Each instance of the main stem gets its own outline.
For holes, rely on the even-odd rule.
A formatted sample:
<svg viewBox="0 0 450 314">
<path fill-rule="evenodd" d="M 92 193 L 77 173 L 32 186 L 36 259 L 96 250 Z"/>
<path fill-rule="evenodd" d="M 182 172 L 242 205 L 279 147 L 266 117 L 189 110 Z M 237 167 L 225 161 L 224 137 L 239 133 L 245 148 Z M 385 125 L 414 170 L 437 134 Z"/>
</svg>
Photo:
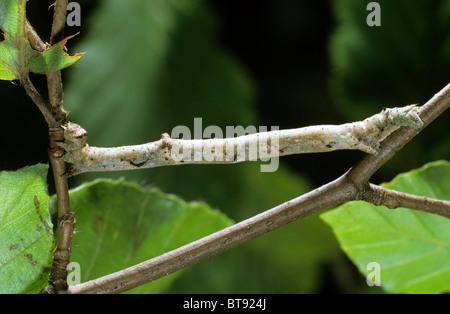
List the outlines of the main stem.
<svg viewBox="0 0 450 314">
<path fill-rule="evenodd" d="M 57 0 L 54 5 L 54 11 L 53 22 L 50 40 L 50 45 L 54 45 L 64 39 L 64 31 L 66 20 L 66 14 L 67 10 L 68 0 Z M 61 71 L 51 73 L 47 74 L 47 82 L 50 102 L 53 107 L 62 109 L 63 105 L 63 97 L 62 78 Z M 66 121 L 61 121 L 63 125 Z"/>
<path fill-rule="evenodd" d="M 64 131 L 60 128 L 55 129 L 50 129 L 50 143 L 49 156 L 53 171 L 57 197 L 58 211 L 58 229 L 57 246 L 54 255 L 53 263 L 50 275 L 49 281 L 55 290 L 54 293 L 61 293 L 66 291 L 68 287 L 66 279 L 68 271 L 67 267 L 70 261 L 72 239 L 75 222 L 75 218 L 73 213 L 70 209 L 68 186 L 68 182 L 64 172 L 66 168 L 65 163 L 62 159 L 62 155 L 64 154 L 64 150 L 59 147 L 56 143 L 64 141 Z"/>
<path fill-rule="evenodd" d="M 59 293 L 65 293 L 68 287 L 67 282 L 67 267 L 70 261 L 71 247 L 75 221 L 74 215 L 70 208 L 68 185 L 65 162 L 62 158 L 64 151 L 58 144 L 64 142 L 64 129 L 60 126 L 65 125 L 67 114 L 62 105 L 63 93 L 61 75 L 61 71 L 47 74 L 47 81 L 50 102 L 45 101 L 33 85 L 28 75 L 24 75 L 21 81 L 27 93 L 41 111 L 49 127 L 49 158 L 51 163 L 54 179 L 56 191 L 58 208 L 58 232 L 56 248 L 53 254 L 54 258 L 49 280 L 50 285 L 45 288 L 42 293 L 52 294 Z M 58 0 L 55 4 L 54 18 L 50 43 L 53 44 L 62 40 L 66 14 L 67 0 Z M 43 52 L 47 47 L 28 21 L 26 21 L 28 39 L 33 48 L 38 51 Z"/>
<path fill-rule="evenodd" d="M 63 108 L 63 92 L 61 71 L 51 73 L 47 74 L 47 81 L 50 104 L 54 111 L 62 113 L 55 128 L 50 126 L 49 133 L 50 142 L 49 157 L 51 162 L 54 178 L 57 197 L 58 209 L 58 231 L 57 244 L 54 253 L 54 258 L 49 280 L 51 286 L 45 291 L 52 293 L 65 293 L 68 287 L 67 282 L 67 267 L 70 261 L 71 247 L 75 221 L 74 215 L 70 208 L 68 184 L 66 173 L 66 164 L 62 158 L 64 151 L 58 144 L 64 141 L 64 132 L 61 126 L 65 124 L 67 115 Z M 66 21 L 66 13 L 68 0 L 56 0 L 54 8 L 53 22 L 50 43 L 52 45 L 62 40 L 64 36 L 64 29 Z"/>
</svg>

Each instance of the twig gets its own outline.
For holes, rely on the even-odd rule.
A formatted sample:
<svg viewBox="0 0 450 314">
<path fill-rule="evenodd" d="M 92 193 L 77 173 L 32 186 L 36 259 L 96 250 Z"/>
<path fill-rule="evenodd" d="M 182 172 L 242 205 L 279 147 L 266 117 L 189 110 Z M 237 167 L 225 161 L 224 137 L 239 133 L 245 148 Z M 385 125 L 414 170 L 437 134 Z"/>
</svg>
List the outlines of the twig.
<svg viewBox="0 0 450 314">
<path fill-rule="evenodd" d="M 54 110 L 48 102 L 44 100 L 44 99 L 34 86 L 29 77 L 28 73 L 24 73 L 20 75 L 20 81 L 28 96 L 29 96 L 39 109 L 50 128 L 58 127 L 60 125 L 59 121 L 61 118 L 59 111 Z"/>
<path fill-rule="evenodd" d="M 346 180 L 345 176 L 322 187 L 260 214 L 177 249 L 139 264 L 112 274 L 75 286 L 69 287 L 69 293 L 120 293 L 141 285 L 147 283 L 221 253 L 291 222 L 295 221 L 334 204 L 351 200 L 356 195 L 356 191 Z"/>
<path fill-rule="evenodd" d="M 43 293 L 64 293 L 67 289 L 67 266 L 70 261 L 71 244 L 75 221 L 74 215 L 70 209 L 68 186 L 65 163 L 62 157 L 65 151 L 57 144 L 64 141 L 64 130 L 60 127 L 66 123 L 67 112 L 63 108 L 63 95 L 61 71 L 59 71 L 47 74 L 48 93 L 50 102 L 46 102 L 34 86 L 29 77 L 28 69 L 23 69 L 24 73 L 20 73 L 20 81 L 29 96 L 41 111 L 49 127 L 49 136 L 50 142 L 49 157 L 51 162 L 55 183 L 58 205 L 58 231 L 57 244 L 54 253 L 54 258 L 49 280 L 50 285 L 43 289 Z M 63 36 L 66 19 L 66 12 L 68 0 L 56 0 L 55 5 L 50 45 L 52 45 L 62 40 Z M 25 20 L 25 28 L 27 38 L 32 48 L 38 51 L 43 52 L 48 48 L 31 25 L 28 20 Z"/>
<path fill-rule="evenodd" d="M 414 129 L 408 128 L 403 128 L 391 134 L 381 145 L 381 150 L 376 154 L 372 155 L 368 155 L 355 165 L 348 174 L 355 186 L 362 190 L 374 173 L 400 150 L 414 137 L 418 134 Z M 419 115 L 423 123 L 423 129 L 427 126 L 446 110 L 450 107 L 450 83 L 436 94 L 424 105 L 419 110 Z"/>
<path fill-rule="evenodd" d="M 66 122 L 67 112 L 62 107 L 62 102 L 61 106 L 50 103 L 43 98 L 30 79 L 28 71 L 27 73 L 22 73 L 19 75 L 21 84 L 27 93 L 28 95 L 40 110 L 44 117 L 50 129 L 51 128 L 58 128 Z M 27 19 L 25 21 L 26 34 L 31 47 L 37 51 L 41 52 L 45 51 L 48 47 L 42 40 Z M 59 92 L 62 98 L 62 85 Z M 51 86 L 61 86 L 56 83 Z M 57 88 L 48 86 L 56 91 Z"/>
<path fill-rule="evenodd" d="M 54 11 L 53 22 L 50 41 L 50 45 L 53 45 L 61 41 L 64 37 L 64 31 L 66 19 L 68 0 L 56 0 L 54 7 Z M 61 71 L 46 74 L 50 103 L 54 108 L 60 108 L 62 111 L 63 103 L 63 92 Z M 66 116 L 64 120 L 60 121 L 60 125 L 64 125 Z"/>
<path fill-rule="evenodd" d="M 65 293 L 68 287 L 67 282 L 67 267 L 70 261 L 71 246 L 75 221 L 74 215 L 71 211 L 70 207 L 67 177 L 65 176 L 66 170 L 66 166 L 62 157 L 65 151 L 57 144 L 64 141 L 64 132 L 61 127 L 66 121 L 67 113 L 63 108 L 63 93 L 61 71 L 46 74 L 47 78 L 48 92 L 50 103 L 46 108 L 50 107 L 52 114 L 52 120 L 49 124 L 49 134 L 50 142 L 49 157 L 51 162 L 55 183 L 58 205 L 58 231 L 57 244 L 54 253 L 54 258 L 49 280 L 50 285 L 44 289 L 43 293 Z M 56 0 L 54 10 L 53 22 L 50 43 L 52 45 L 62 40 L 63 36 L 66 19 L 66 12 L 68 0 Z M 28 37 L 32 39 L 31 44 L 36 46 L 41 49 L 45 46 L 37 34 L 27 22 Z"/>
<path fill-rule="evenodd" d="M 56 0 L 54 4 L 54 12 L 52 26 L 50 41 L 50 44 L 53 45 L 60 41 L 64 39 L 64 32 L 66 21 L 67 8 L 68 4 L 68 0 Z"/>
<path fill-rule="evenodd" d="M 71 245 L 75 222 L 75 218 L 73 212 L 71 212 L 69 199 L 68 184 L 66 176 L 64 175 L 66 170 L 65 163 L 61 158 L 65 151 L 55 144 L 64 140 L 64 133 L 61 127 L 56 129 L 50 129 L 50 143 L 49 155 L 53 171 L 57 197 L 58 211 L 58 228 L 57 247 L 53 254 L 54 258 L 49 280 L 55 293 L 64 293 L 68 288 L 66 279 L 68 271 L 66 266 L 70 263 Z"/>
<path fill-rule="evenodd" d="M 395 209 L 401 207 L 413 209 L 442 216 L 450 219 L 450 201 L 439 200 L 410 194 L 388 189 L 374 184 L 370 184 L 368 189 L 360 193 L 361 200 L 377 205 L 382 205 L 391 209 Z"/>
<path fill-rule="evenodd" d="M 345 174 L 336 180 L 304 195 L 237 224 L 167 253 L 121 271 L 78 285 L 69 287 L 68 293 L 119 293 L 170 274 L 212 256 L 216 255 L 274 229 L 328 207 L 352 200 L 361 199 L 367 187 L 374 188 L 367 182 L 374 172 L 416 135 L 416 131 L 406 128 L 401 128 L 385 140 L 380 150 L 377 154 L 367 156 Z M 450 105 L 450 83 L 422 108 L 420 114 L 425 125 L 429 124 Z M 431 200 L 419 197 L 415 199 L 399 195 L 400 202 L 408 202 L 409 207 L 420 209 L 428 206 Z M 382 198 L 377 198 L 377 204 L 383 204 Z M 391 199 L 387 197 L 389 203 L 393 205 Z M 369 167 L 373 162 L 374 167 Z M 370 168 L 367 171 L 364 166 Z M 443 206 L 447 206 L 445 201 Z"/>
<path fill-rule="evenodd" d="M 40 52 L 44 52 L 48 47 L 47 46 L 42 40 L 37 33 L 28 20 L 27 18 L 25 21 L 26 32 L 27 34 L 27 38 L 30 44 L 33 49 Z"/>
</svg>

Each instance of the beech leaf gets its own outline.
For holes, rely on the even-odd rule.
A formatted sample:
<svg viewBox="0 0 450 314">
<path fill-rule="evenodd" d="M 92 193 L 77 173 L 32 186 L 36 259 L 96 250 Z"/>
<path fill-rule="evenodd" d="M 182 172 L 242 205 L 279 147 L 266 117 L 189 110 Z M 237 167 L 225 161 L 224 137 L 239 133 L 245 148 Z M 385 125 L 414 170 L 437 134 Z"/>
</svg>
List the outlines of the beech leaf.
<svg viewBox="0 0 450 314">
<path fill-rule="evenodd" d="M 414 210 L 403 208 L 391 210 L 383 206 L 376 206 L 360 201 L 345 204 L 336 209 L 321 215 L 324 221 L 332 227 L 340 243 L 342 248 L 363 274 L 367 276 L 373 271 L 367 269 L 369 264 L 374 262 L 378 263 L 380 272 L 380 284 L 386 291 L 394 293 L 437 293 L 450 292 L 450 220 L 444 217 Z M 403 192 L 444 200 L 450 200 L 450 163 L 446 161 L 439 161 L 428 164 L 421 168 L 398 176 L 384 187 Z"/>
<path fill-rule="evenodd" d="M 4 294 L 27 293 L 37 293 L 48 284 L 48 278 L 53 256 L 54 243 L 53 238 L 53 226 L 49 215 L 48 196 L 46 188 L 46 179 L 48 166 L 40 164 L 13 172 L 0 172 L 0 293 Z"/>
</svg>

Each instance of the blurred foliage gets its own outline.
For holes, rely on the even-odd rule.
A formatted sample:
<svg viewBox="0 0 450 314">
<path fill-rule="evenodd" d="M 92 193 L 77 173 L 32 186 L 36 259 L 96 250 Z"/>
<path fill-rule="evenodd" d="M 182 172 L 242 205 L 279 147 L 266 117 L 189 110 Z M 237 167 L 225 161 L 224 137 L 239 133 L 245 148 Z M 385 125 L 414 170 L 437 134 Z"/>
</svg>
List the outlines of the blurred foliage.
<svg viewBox="0 0 450 314">
<path fill-rule="evenodd" d="M 88 131 L 90 145 L 111 146 L 141 143 L 159 139 L 161 133 L 168 132 L 177 125 L 184 125 L 193 130 L 194 117 L 202 117 L 203 127 L 214 125 L 221 127 L 258 125 L 258 116 L 252 105 L 255 96 L 251 80 L 239 64 L 223 51 L 216 40 L 217 22 L 212 12 L 200 1 L 125 1 L 112 0 L 102 3 L 90 22 L 89 31 L 76 49 L 87 52 L 83 62 L 73 70 L 65 86 L 65 107 L 71 111 L 70 120 L 80 124 Z M 174 283 L 172 292 L 235 293 L 280 293 L 315 292 L 320 286 L 321 267 L 338 249 L 331 232 L 315 215 L 192 267 Z M 166 192 L 178 195 L 187 200 L 201 200 L 222 211 L 234 220 L 239 221 L 307 192 L 311 188 L 306 181 L 283 166 L 275 173 L 261 173 L 258 162 L 233 165 L 169 167 L 109 174 L 98 173 L 80 176 L 77 182 L 88 181 L 98 177 L 124 177 L 144 185 L 156 186 Z"/>
<path fill-rule="evenodd" d="M 450 292 L 450 273 L 449 269 L 450 247 L 450 220 L 445 217 L 405 208 L 399 208 L 394 211 L 383 206 L 377 206 L 361 201 L 355 201 L 343 205 L 320 216 L 333 228 L 339 240 L 342 248 L 354 262 L 362 273 L 366 276 L 372 271 L 366 267 L 371 261 L 380 264 L 380 285 L 389 292 L 398 293 L 439 293 Z M 384 187 L 397 191 L 444 200 L 450 200 L 450 163 L 446 161 L 439 161 L 427 164 L 421 168 L 399 175 Z"/>
<path fill-rule="evenodd" d="M 369 12 L 365 8 L 370 1 L 350 0 L 336 0 L 331 2 L 337 21 L 336 29 L 330 39 L 330 58 L 332 67 L 331 86 L 337 108 L 351 120 L 356 121 L 378 112 L 384 107 L 397 107 L 417 103 L 421 105 L 450 82 L 450 2 L 445 0 L 419 0 L 415 1 L 399 0 L 393 1 L 385 0 L 377 1 L 381 8 L 381 27 L 367 27 L 366 19 Z M 450 139 L 448 119 L 449 114 L 447 113 L 423 132 L 380 170 L 392 176 L 401 171 L 418 167 L 429 161 L 450 157 Z"/>
</svg>

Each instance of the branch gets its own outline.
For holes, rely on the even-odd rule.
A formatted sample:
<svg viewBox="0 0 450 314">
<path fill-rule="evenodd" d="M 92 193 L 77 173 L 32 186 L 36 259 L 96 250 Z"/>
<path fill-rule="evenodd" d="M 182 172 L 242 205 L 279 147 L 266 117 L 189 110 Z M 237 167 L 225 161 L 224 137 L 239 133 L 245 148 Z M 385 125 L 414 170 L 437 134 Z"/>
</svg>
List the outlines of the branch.
<svg viewBox="0 0 450 314">
<path fill-rule="evenodd" d="M 62 107 L 62 83 L 60 85 L 57 77 L 59 72 L 59 77 L 61 76 L 60 72 L 61 71 L 47 74 L 50 102 L 46 101 L 37 90 L 31 81 L 28 73 L 21 73 L 20 78 L 21 83 L 28 95 L 37 106 L 43 115 L 50 128 L 58 128 L 66 122 L 67 112 Z M 39 36 L 27 19 L 25 21 L 26 32 L 27 38 L 32 48 L 40 52 L 45 51 L 48 47 Z"/>
<path fill-rule="evenodd" d="M 46 101 L 44 99 L 34 86 L 29 77 L 28 73 L 20 75 L 20 81 L 27 94 L 32 100 L 36 105 L 41 112 L 43 116 L 50 128 L 58 127 L 60 125 L 59 121 L 61 118 L 59 111 L 55 111 L 53 107 Z"/>
<path fill-rule="evenodd" d="M 368 189 L 360 193 L 361 200 L 377 205 L 382 205 L 391 209 L 395 209 L 401 207 L 418 210 L 442 216 L 450 219 L 450 201 L 439 200 L 410 194 L 388 189 L 374 184 L 370 184 Z"/>
<path fill-rule="evenodd" d="M 380 151 L 376 154 L 372 155 L 368 155 L 355 165 L 348 174 L 355 186 L 361 189 L 368 183 L 368 181 L 374 173 L 400 150 L 413 138 L 419 133 L 410 128 L 401 128 L 386 139 L 381 145 Z M 432 122 L 446 110 L 450 107 L 450 83 L 420 108 L 418 113 L 420 118 L 423 122 L 423 129 Z"/>
<path fill-rule="evenodd" d="M 61 127 L 66 121 L 67 113 L 63 108 L 63 92 L 61 71 L 46 74 L 50 106 L 53 112 L 58 114 L 54 116 L 55 121 L 51 124 L 49 123 L 50 128 L 49 132 L 50 140 L 49 158 L 51 162 L 55 183 L 58 205 L 58 235 L 56 248 L 53 254 L 54 258 L 49 280 L 50 285 L 44 289 L 43 293 L 65 293 L 68 287 L 67 282 L 67 267 L 70 261 L 71 250 L 71 246 L 75 222 L 74 215 L 70 208 L 68 185 L 67 177 L 65 176 L 66 170 L 66 165 L 62 157 L 65 151 L 57 144 L 64 141 L 64 132 Z M 56 0 L 54 8 L 53 22 L 50 40 L 50 45 L 53 45 L 62 40 L 64 36 L 64 30 L 66 19 L 68 0 Z M 42 46 L 42 42 L 35 32 L 31 31 L 28 36 L 32 38 L 35 45 Z"/>
<path fill-rule="evenodd" d="M 170 274 L 230 249 L 284 225 L 302 218 L 335 204 L 352 200 L 357 195 L 356 191 L 349 183 L 344 176 L 338 179 L 306 194 L 253 217 L 162 255 L 118 272 L 78 285 L 69 287 L 68 293 L 76 294 L 81 293 L 120 293 Z"/>
<path fill-rule="evenodd" d="M 68 287 L 66 279 L 68 271 L 67 267 L 70 261 L 71 250 L 71 246 L 75 222 L 75 218 L 73 213 L 70 208 L 69 194 L 68 189 L 68 182 L 65 173 L 66 169 L 65 162 L 61 159 L 64 152 L 56 143 L 63 141 L 64 139 L 63 129 L 59 128 L 55 129 L 50 129 L 50 143 L 49 156 L 53 171 L 57 197 L 58 211 L 58 229 L 57 245 L 53 255 L 54 257 L 49 280 L 50 285 L 46 289 L 45 293 L 62 293 L 66 291 Z"/>
<path fill-rule="evenodd" d="M 27 34 L 27 38 L 30 44 L 33 49 L 40 52 L 44 52 L 48 47 L 42 40 L 37 33 L 28 20 L 27 18 L 25 21 L 26 32 Z"/>
<path fill-rule="evenodd" d="M 54 45 L 64 39 L 64 31 L 66 19 L 68 0 L 56 0 L 54 7 L 54 11 L 53 22 L 50 40 L 50 45 Z M 50 103 L 54 108 L 60 108 L 63 112 L 63 92 L 61 71 L 46 74 Z M 64 125 L 67 114 L 64 110 L 65 114 L 64 119 L 60 121 L 60 125 Z"/>
<path fill-rule="evenodd" d="M 119 293 L 152 281 L 194 264 L 209 257 L 222 253 L 236 246 L 293 221 L 300 219 L 325 208 L 353 200 L 361 199 L 365 187 L 374 188 L 367 182 L 374 172 L 416 135 L 416 131 L 406 128 L 401 128 L 383 142 L 378 153 L 366 156 L 354 167 L 338 179 L 306 194 L 237 224 L 167 253 L 126 269 L 79 285 L 69 287 L 68 293 Z M 446 109 L 450 106 L 450 83 L 421 108 L 420 115 L 425 125 L 429 124 Z M 419 207 L 426 203 L 423 199 L 412 202 L 409 201 L 410 197 L 397 193 L 394 199 L 400 199 L 403 205 L 408 201 L 412 205 Z M 391 203 L 391 194 L 386 193 L 387 204 Z M 376 201 L 381 206 L 383 197 Z M 444 211 L 447 205 L 444 201 Z"/>
</svg>

